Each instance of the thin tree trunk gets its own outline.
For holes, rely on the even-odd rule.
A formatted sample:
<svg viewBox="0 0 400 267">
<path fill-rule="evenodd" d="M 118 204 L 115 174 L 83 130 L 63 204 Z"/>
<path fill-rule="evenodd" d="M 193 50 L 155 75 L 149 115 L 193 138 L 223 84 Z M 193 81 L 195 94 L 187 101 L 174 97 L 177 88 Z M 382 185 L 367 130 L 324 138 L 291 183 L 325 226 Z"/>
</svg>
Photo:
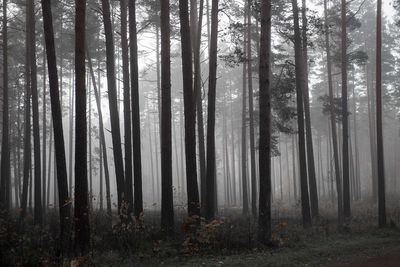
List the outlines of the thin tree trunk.
<svg viewBox="0 0 400 267">
<path fill-rule="evenodd" d="M 62 120 L 61 107 L 59 93 L 57 69 L 55 49 L 52 17 L 50 0 L 41 0 L 42 6 L 43 21 L 45 38 L 48 67 L 50 90 L 51 106 L 54 131 L 55 150 L 57 167 L 57 175 L 59 199 L 60 225 L 60 235 L 61 247 L 64 252 L 66 251 L 68 242 L 70 238 L 70 202 L 68 194 L 68 190 L 67 175 L 65 157 L 64 138 L 62 126 Z"/>
<path fill-rule="evenodd" d="M 53 138 L 53 129 L 52 131 L 53 124 L 51 119 L 50 118 L 50 123 L 49 130 L 50 128 L 49 146 L 49 151 L 48 166 L 47 176 L 48 174 L 47 182 L 48 180 L 47 186 L 46 205 L 46 207 L 49 207 L 50 201 L 50 192 L 51 170 L 51 164 L 53 160 L 52 154 Z M 55 181 L 56 180 L 52 181 L 55 182 Z"/>
<path fill-rule="evenodd" d="M 299 145 L 300 175 L 301 197 L 302 208 L 303 226 L 306 227 L 310 227 L 311 225 L 310 202 L 309 198 L 307 176 L 306 153 L 304 133 L 304 120 L 303 103 L 304 83 L 305 85 L 304 76 L 304 65 L 303 67 L 304 59 L 302 53 L 301 37 L 300 32 L 297 0 L 292 0 L 294 23 L 295 56 L 296 85 L 297 105 L 297 115 L 298 125 Z"/>
<path fill-rule="evenodd" d="M 43 217 L 42 210 L 42 202 L 41 200 L 42 196 L 41 173 L 41 166 L 40 143 L 39 114 L 39 106 L 37 84 L 37 73 L 36 50 L 36 40 L 35 17 L 34 0 L 30 0 L 28 4 L 30 5 L 29 11 L 30 11 L 29 17 L 30 25 L 29 32 L 30 30 L 30 58 L 31 56 L 30 63 L 31 87 L 32 99 L 33 127 L 34 153 L 34 196 L 34 223 L 38 225 L 42 224 Z"/>
<path fill-rule="evenodd" d="M 74 175 L 73 168 L 73 137 L 74 121 L 73 116 L 74 118 L 75 100 L 74 86 L 75 78 L 75 70 L 73 70 L 72 73 L 70 81 L 71 81 L 69 93 L 70 94 L 69 99 L 70 103 L 69 108 L 69 156 L 69 188 L 72 195 L 73 177 L 73 173 Z"/>
<path fill-rule="evenodd" d="M 324 7 L 325 29 L 325 42 L 327 58 L 328 84 L 329 91 L 330 111 L 331 130 L 332 136 L 333 155 L 334 161 L 334 169 L 336 185 L 337 193 L 338 216 L 338 220 L 339 224 L 342 224 L 343 215 L 342 192 L 341 178 L 340 173 L 338 145 L 337 137 L 336 124 L 336 118 L 334 106 L 334 100 L 332 78 L 332 70 L 330 49 L 329 34 L 329 26 L 328 19 L 327 0 L 324 0 Z M 333 187 L 330 188 L 333 189 Z"/>
<path fill-rule="evenodd" d="M 112 136 L 114 160 L 116 180 L 117 184 L 118 206 L 118 212 L 120 212 L 121 204 L 125 197 L 125 183 L 123 161 L 121 143 L 121 134 L 119 122 L 118 103 L 116 87 L 115 70 L 115 65 L 114 58 L 115 53 L 113 36 L 113 32 L 110 15 L 110 7 L 109 0 L 101 0 L 102 6 L 102 10 L 106 41 L 106 63 L 107 75 L 108 93 Z"/>
<path fill-rule="evenodd" d="M 243 63 L 243 78 L 242 76 L 243 81 L 242 90 L 243 88 L 242 95 L 242 116 L 241 139 L 241 176 L 243 201 L 242 202 L 243 207 L 242 208 L 242 213 L 247 216 L 249 211 L 248 203 L 247 174 L 247 150 L 246 127 L 246 107 L 247 83 L 246 74 L 247 76 L 246 67 L 247 64 Z M 246 37 L 244 37 L 244 51 L 247 51 L 246 46 L 247 44 Z M 246 11 L 244 14 L 244 24 L 246 24 Z"/>
<path fill-rule="evenodd" d="M 88 165 L 89 171 L 89 191 L 88 195 L 89 199 L 89 207 L 91 211 L 93 208 L 93 177 L 92 156 L 92 105 L 90 80 L 89 75 L 86 75 L 86 80 L 85 82 L 87 85 L 88 110 L 88 127 L 87 131 L 88 139 L 88 154 L 87 152 L 89 159 L 88 158 L 89 167 Z"/>
<path fill-rule="evenodd" d="M 356 200 L 360 200 L 361 199 L 360 180 L 360 166 L 359 157 L 358 140 L 357 117 L 356 100 L 355 89 L 355 85 L 353 84 L 352 90 L 353 98 L 353 110 L 354 130 L 354 140 L 355 160 L 355 186 Z M 354 83 L 354 79 L 353 82 Z"/>
<path fill-rule="evenodd" d="M 312 133 L 311 124 L 310 105 L 308 79 L 308 51 L 307 28 L 306 4 L 306 0 L 302 0 L 302 36 L 303 46 L 302 44 L 304 61 L 303 65 L 304 69 L 304 97 L 303 99 L 304 103 L 305 125 L 306 130 L 307 152 L 307 165 L 308 169 L 309 189 L 310 195 L 311 213 L 312 217 L 318 217 L 319 215 L 317 186 L 316 182 L 314 153 Z"/>
<path fill-rule="evenodd" d="M 140 122 L 139 93 L 139 81 L 138 60 L 138 56 L 136 20 L 136 0 L 129 0 L 129 24 L 130 46 L 131 83 L 132 95 L 132 129 L 134 172 L 134 212 L 137 219 L 142 214 L 143 210 L 142 174 L 141 145 Z"/>
<path fill-rule="evenodd" d="M 24 161 L 23 166 L 23 190 L 22 194 L 21 209 L 20 220 L 22 223 L 26 215 L 26 211 L 27 207 L 29 185 L 31 156 L 31 104 L 30 100 L 31 96 L 31 86 L 30 63 L 31 59 L 30 52 L 31 54 L 30 35 L 29 25 L 30 21 L 29 17 L 31 5 L 28 1 L 26 9 L 26 38 L 25 73 L 25 119 L 24 123 L 25 127 L 24 132 L 24 148 L 23 157 Z"/>
<path fill-rule="evenodd" d="M 75 230 L 75 250 L 78 255 L 84 255 L 88 253 L 90 245 L 89 209 L 88 188 L 87 155 L 87 120 L 86 116 L 87 108 L 86 76 L 85 59 L 85 32 L 86 0 L 81 1 L 76 1 L 75 16 L 75 81 L 76 99 L 75 150 L 75 206 L 74 210 Z"/>
<path fill-rule="evenodd" d="M 47 127 L 47 121 L 46 116 L 47 110 L 46 105 L 47 107 L 46 98 L 46 60 L 45 52 L 43 49 L 43 64 L 42 62 L 43 70 L 43 79 L 42 106 L 43 104 L 42 111 L 42 127 L 43 131 L 42 135 L 42 202 L 43 214 L 43 218 L 46 218 L 45 214 L 47 209 L 46 202 L 46 149 Z M 48 180 L 47 183 L 49 182 Z"/>
<path fill-rule="evenodd" d="M 185 123 L 185 146 L 186 166 L 187 192 L 188 210 L 189 216 L 200 216 L 199 201 L 199 197 L 197 181 L 196 146 L 196 138 L 195 134 L 196 126 L 196 113 L 195 96 L 193 92 L 193 80 L 192 47 L 190 30 L 189 17 L 188 0 L 180 0 L 179 3 L 180 28 L 181 38 L 182 60 L 183 86 Z"/>
<path fill-rule="evenodd" d="M 104 166 L 104 170 L 106 190 L 106 197 L 107 213 L 110 220 L 112 215 L 111 206 L 110 184 L 108 164 L 107 149 L 105 139 L 103 119 L 102 111 L 101 106 L 101 95 L 100 88 L 98 89 L 97 87 L 93 69 L 92 62 L 88 49 L 86 49 L 87 56 L 90 75 L 92 80 L 95 98 L 98 112 L 99 120 L 99 127 L 101 146 Z M 99 78 L 99 87 L 101 84 Z"/>
<path fill-rule="evenodd" d="M 298 199 L 297 191 L 298 192 L 297 188 L 297 184 L 296 167 L 296 160 L 295 141 L 295 137 L 293 134 L 292 141 L 292 162 L 293 180 L 293 185 L 294 199 L 296 203 Z"/>
<path fill-rule="evenodd" d="M 193 53 L 194 75 L 194 95 L 196 104 L 197 112 L 197 123 L 199 155 L 200 179 L 200 191 L 202 214 L 204 214 L 205 203 L 206 195 L 206 167 L 204 135 L 204 131 L 203 108 L 202 104 L 201 81 L 201 59 L 200 57 L 202 24 L 203 18 L 204 0 L 200 0 L 198 18 L 197 20 L 197 0 L 191 0 L 191 13 L 192 27 L 191 25 L 192 33 Z"/>
<path fill-rule="evenodd" d="M 124 101 L 123 99 L 124 117 L 124 130 L 125 168 L 125 185 L 127 206 L 127 214 L 129 217 L 133 210 L 133 204 L 132 161 L 132 150 L 131 119 L 130 88 L 129 65 L 129 51 L 127 33 L 128 29 L 127 20 L 127 12 L 128 4 L 126 0 L 120 0 L 121 20 L 121 38 L 122 60 L 123 88 L 123 93 Z M 133 36 L 131 36 L 131 48 L 134 44 L 132 43 L 133 39 Z M 136 2 L 131 0 L 129 3 L 133 3 L 133 7 Z M 134 68 L 132 65 L 132 70 Z M 135 74 L 131 74 L 134 76 Z"/>
<path fill-rule="evenodd" d="M 218 5 L 219 0 L 212 0 L 211 21 L 211 34 L 209 54 L 209 86 L 208 95 L 207 140 L 207 167 L 206 186 L 207 190 L 206 199 L 206 218 L 209 220 L 214 218 L 216 211 L 214 203 L 216 199 L 216 178 L 215 174 L 216 170 L 215 135 L 215 111 L 216 93 L 217 71 L 217 62 L 218 30 L 218 14 L 219 10 Z"/>
<path fill-rule="evenodd" d="M 247 17 L 247 64 L 248 86 L 249 108 L 248 112 L 249 114 L 249 122 L 250 156 L 250 166 L 251 188 L 251 201 L 252 213 L 255 219 L 257 216 L 257 192 L 255 162 L 255 143 L 254 122 L 253 99 L 253 93 L 252 60 L 252 41 L 251 43 L 252 35 L 252 25 L 251 27 L 252 10 L 251 6 L 252 4 L 252 0 L 248 0 L 247 7 L 248 16 Z"/>
<path fill-rule="evenodd" d="M 235 148 L 234 125 L 233 105 L 232 104 L 233 100 L 232 96 L 231 87 L 230 88 L 230 105 L 231 125 L 231 142 L 232 156 L 231 160 L 232 172 L 232 184 L 233 186 L 232 191 L 233 201 L 233 205 L 236 206 L 237 202 L 236 191 L 237 193 L 236 186 L 236 162 L 235 157 L 236 159 Z"/>
<path fill-rule="evenodd" d="M 343 171 L 343 212 L 344 218 L 349 219 L 351 215 L 350 204 L 350 195 L 349 172 L 349 160 L 348 137 L 349 137 L 348 130 L 348 118 L 347 79 L 347 33 L 346 0 L 341 0 L 341 55 L 342 63 L 341 61 L 342 87 L 342 107 L 343 141 L 342 139 L 343 145 L 342 157 Z"/>
<path fill-rule="evenodd" d="M 8 48 L 7 15 L 7 0 L 3 0 L 3 26 L 2 30 L 3 44 L 3 110 L 3 119 L 2 123 L 3 125 L 2 132 L 1 167 L 1 171 L 0 198 L 0 208 L 8 211 L 10 204 L 10 193 L 8 189 L 8 185 L 10 184 L 10 159 L 9 136 L 9 111 L 8 76 Z"/>
<path fill-rule="evenodd" d="M 383 142 L 382 119 L 382 60 L 381 56 L 382 44 L 381 22 L 382 18 L 382 0 L 377 0 L 377 27 L 376 50 L 376 116 L 377 138 L 377 155 L 378 177 L 378 205 L 379 223 L 379 227 L 384 227 L 386 224 L 386 215 L 385 192 L 385 186 L 384 163 L 384 146 Z"/>
<path fill-rule="evenodd" d="M 170 52 L 170 0 L 160 0 L 161 8 L 160 20 L 161 30 L 161 99 L 162 103 L 161 108 L 161 161 L 162 189 L 161 218 L 161 226 L 165 232 L 169 235 L 173 233 L 174 219 L 172 180 L 172 158 L 171 135 L 171 75 Z"/>
</svg>

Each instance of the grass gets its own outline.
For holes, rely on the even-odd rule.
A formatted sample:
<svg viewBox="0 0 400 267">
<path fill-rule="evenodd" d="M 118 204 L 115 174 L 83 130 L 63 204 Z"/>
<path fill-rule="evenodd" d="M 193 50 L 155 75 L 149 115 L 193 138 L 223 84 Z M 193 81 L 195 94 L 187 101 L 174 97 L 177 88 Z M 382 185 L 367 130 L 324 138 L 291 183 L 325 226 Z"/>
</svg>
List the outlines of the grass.
<svg viewBox="0 0 400 267">
<path fill-rule="evenodd" d="M 334 211 L 328 207 L 321 207 L 321 218 L 315 221 L 311 229 L 304 230 L 296 207 L 279 206 L 274 212 L 273 231 L 274 247 L 260 247 L 256 241 L 257 222 L 250 217 L 243 217 L 238 209 L 221 210 L 219 219 L 210 224 L 203 222 L 197 230 L 193 231 L 183 215 L 177 219 L 174 239 L 165 238 L 159 227 L 159 211 L 147 211 L 144 218 L 144 226 L 138 228 L 136 224 L 122 225 L 117 222 L 119 217 L 115 216 L 112 230 L 103 214 L 96 212 L 91 213 L 91 248 L 90 259 L 94 266 L 221 266 L 320 266 L 331 265 L 352 260 L 357 257 L 382 255 L 386 253 L 400 252 L 400 231 L 394 223 L 398 224 L 399 210 L 391 211 L 389 218 L 394 220 L 390 227 L 379 229 L 375 227 L 376 219 L 372 207 L 354 205 L 352 222 L 338 231 Z M 43 229 L 32 228 L 31 222 L 28 216 L 25 233 L 19 233 L 14 226 L 16 222 L 12 219 L 0 219 L 0 266 L 42 265 L 43 266 L 60 265 L 61 262 L 53 248 L 57 241 L 58 221 L 56 212 L 48 212 L 47 223 Z M 63 264 L 68 264 L 69 258 Z M 83 266 L 90 266 L 86 262 Z"/>
</svg>

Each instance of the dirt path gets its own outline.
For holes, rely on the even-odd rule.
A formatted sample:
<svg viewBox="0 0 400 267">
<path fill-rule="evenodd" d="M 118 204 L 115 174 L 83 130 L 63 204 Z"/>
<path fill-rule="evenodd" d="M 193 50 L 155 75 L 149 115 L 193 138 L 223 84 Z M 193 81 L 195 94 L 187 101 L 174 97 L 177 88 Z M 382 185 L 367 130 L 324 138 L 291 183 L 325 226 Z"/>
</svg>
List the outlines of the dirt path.
<svg viewBox="0 0 400 267">
<path fill-rule="evenodd" d="M 384 255 L 372 257 L 365 256 L 367 257 L 352 260 L 348 263 L 336 265 L 333 266 L 340 267 L 396 267 L 400 266 L 400 250 L 396 252 L 393 252 L 386 254 L 388 255 Z"/>
</svg>

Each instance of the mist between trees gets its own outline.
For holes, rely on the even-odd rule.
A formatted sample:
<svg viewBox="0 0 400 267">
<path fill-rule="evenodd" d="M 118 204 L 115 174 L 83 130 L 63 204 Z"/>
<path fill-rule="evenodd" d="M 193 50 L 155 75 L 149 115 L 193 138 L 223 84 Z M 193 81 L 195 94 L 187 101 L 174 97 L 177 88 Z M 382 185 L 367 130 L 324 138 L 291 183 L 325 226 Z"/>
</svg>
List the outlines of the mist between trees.
<svg viewBox="0 0 400 267">
<path fill-rule="evenodd" d="M 93 218 L 101 217 L 110 231 L 119 225 L 133 225 L 140 232 L 149 221 L 166 237 L 177 237 L 177 225 L 183 224 L 195 232 L 202 227 L 236 215 L 254 222 L 254 239 L 260 244 L 274 244 L 274 222 L 277 212 L 308 229 L 324 218 L 331 218 L 339 228 L 350 226 L 360 207 L 369 207 L 378 225 L 383 228 L 388 222 L 398 223 L 400 158 L 399 89 L 400 84 L 398 6 L 382 5 L 382 1 L 315 1 L 227 0 L 170 0 L 72 1 L 28 0 L 24 2 L 2 0 L 1 154 L 0 206 L 2 219 L 12 221 L 20 235 L 32 224 L 42 229 L 53 226 L 60 255 L 86 255 L 91 250 L 94 226 Z"/>
</svg>

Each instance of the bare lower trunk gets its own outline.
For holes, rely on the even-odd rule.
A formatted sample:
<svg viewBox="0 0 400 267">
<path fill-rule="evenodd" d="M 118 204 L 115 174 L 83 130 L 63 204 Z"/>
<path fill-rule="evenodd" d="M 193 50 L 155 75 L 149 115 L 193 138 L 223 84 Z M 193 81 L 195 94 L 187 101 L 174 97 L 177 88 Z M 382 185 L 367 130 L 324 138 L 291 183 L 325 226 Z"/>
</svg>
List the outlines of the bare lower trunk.
<svg viewBox="0 0 400 267">
<path fill-rule="evenodd" d="M 212 0 L 211 21 L 211 30 L 210 47 L 209 51 L 210 55 L 209 62 L 209 79 L 207 123 L 207 168 L 206 185 L 207 189 L 206 200 L 206 218 L 209 220 L 214 218 L 216 211 L 215 203 L 216 199 L 216 175 L 215 177 L 216 169 L 215 146 L 215 111 L 216 93 L 217 71 L 217 61 L 218 15 L 219 10 L 218 7 L 218 0 Z"/>
</svg>

